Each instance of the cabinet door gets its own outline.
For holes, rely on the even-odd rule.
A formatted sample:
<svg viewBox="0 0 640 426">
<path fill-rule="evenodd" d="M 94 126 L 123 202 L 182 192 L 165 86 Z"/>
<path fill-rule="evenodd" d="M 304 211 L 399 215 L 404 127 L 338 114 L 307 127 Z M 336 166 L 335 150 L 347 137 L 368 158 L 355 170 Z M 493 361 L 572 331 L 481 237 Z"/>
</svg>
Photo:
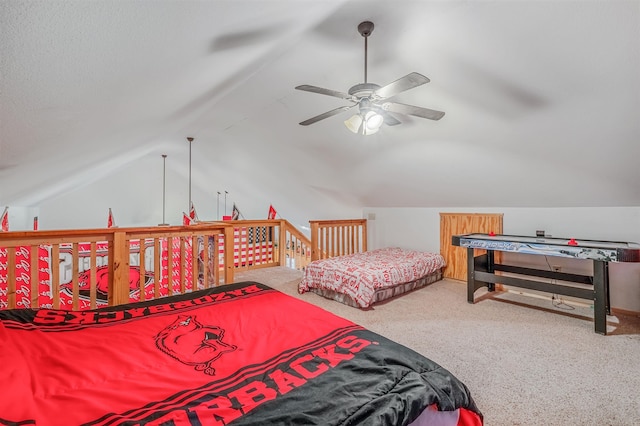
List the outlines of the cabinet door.
<svg viewBox="0 0 640 426">
<path fill-rule="evenodd" d="M 444 277 L 462 281 L 466 281 L 467 277 L 467 249 L 451 245 L 452 236 L 471 233 L 488 233 L 493 232 L 500 235 L 503 231 L 503 213 L 440 213 L 440 249 L 441 255 L 445 258 L 447 265 L 443 272 Z M 476 250 L 475 255 L 482 254 L 484 250 Z M 495 261 L 499 263 L 499 252 L 496 252 L 496 257 Z"/>
</svg>

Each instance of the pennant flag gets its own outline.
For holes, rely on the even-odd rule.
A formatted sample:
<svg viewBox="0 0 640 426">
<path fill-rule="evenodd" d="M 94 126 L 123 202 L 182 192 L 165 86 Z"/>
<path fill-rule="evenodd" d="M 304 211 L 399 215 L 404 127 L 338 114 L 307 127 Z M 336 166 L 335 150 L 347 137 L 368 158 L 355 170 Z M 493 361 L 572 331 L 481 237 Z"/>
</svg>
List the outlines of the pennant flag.
<svg viewBox="0 0 640 426">
<path fill-rule="evenodd" d="M 192 224 L 194 221 L 195 220 L 191 218 L 191 216 L 184 212 L 183 213 L 183 224 L 184 226 L 188 226 Z"/>
<path fill-rule="evenodd" d="M 0 231 L 4 231 L 5 232 L 9 231 L 8 212 L 8 205 L 4 210 L 1 217 L 0 218 Z"/>
<path fill-rule="evenodd" d="M 114 227 L 115 225 L 115 221 L 112 212 L 111 208 L 109 208 L 108 212 L 108 216 L 107 227 L 110 228 Z"/>
<path fill-rule="evenodd" d="M 271 205 L 270 204 L 268 215 L 268 219 L 275 219 L 277 214 L 277 212 L 273 206 Z"/>
<path fill-rule="evenodd" d="M 233 206 L 232 215 L 232 220 L 238 220 L 242 215 L 234 202 Z"/>
<path fill-rule="evenodd" d="M 193 202 L 190 202 L 189 216 L 192 221 L 199 221 L 195 208 Z"/>
<path fill-rule="evenodd" d="M 38 230 L 38 216 L 35 216 L 33 219 L 33 229 L 34 231 Z"/>
</svg>

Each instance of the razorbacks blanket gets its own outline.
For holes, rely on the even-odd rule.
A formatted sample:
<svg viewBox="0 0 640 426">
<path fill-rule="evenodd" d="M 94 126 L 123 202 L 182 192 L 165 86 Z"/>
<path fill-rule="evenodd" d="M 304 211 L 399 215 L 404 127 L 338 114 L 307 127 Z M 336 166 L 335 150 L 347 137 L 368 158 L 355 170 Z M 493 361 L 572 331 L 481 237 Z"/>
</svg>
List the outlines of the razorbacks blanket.
<svg viewBox="0 0 640 426">
<path fill-rule="evenodd" d="M 326 311 L 255 282 L 244 282 L 151 301 L 87 311 L 37 310 L 26 309 L 0 311 L 0 425 L 264 425 L 268 424 L 343 425 L 356 424 L 407 425 L 441 413 L 459 424 L 481 424 L 482 418 L 465 385 L 440 366 L 411 350 Z"/>
</svg>

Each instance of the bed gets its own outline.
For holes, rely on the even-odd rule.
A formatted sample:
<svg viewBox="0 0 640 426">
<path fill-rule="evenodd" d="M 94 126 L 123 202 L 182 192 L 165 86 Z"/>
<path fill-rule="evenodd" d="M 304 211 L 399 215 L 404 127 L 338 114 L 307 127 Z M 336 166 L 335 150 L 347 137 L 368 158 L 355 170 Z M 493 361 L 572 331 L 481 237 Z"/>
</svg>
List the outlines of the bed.
<svg viewBox="0 0 640 426">
<path fill-rule="evenodd" d="M 440 254 L 394 247 L 390 247 L 312 261 L 305 269 L 303 277 L 298 287 L 299 293 L 312 292 L 354 307 L 367 308 L 376 303 L 421 287 L 442 279 L 442 269 L 446 265 L 445 260 Z"/>
<path fill-rule="evenodd" d="M 17 309 L 0 311 L 0 425 L 259 425 L 275 424 L 322 425 L 482 425 L 482 417 L 465 385 L 441 366 L 409 349 L 320 308 L 256 282 L 242 282 L 149 301 L 82 311 L 67 311 L 51 309 Z"/>
</svg>

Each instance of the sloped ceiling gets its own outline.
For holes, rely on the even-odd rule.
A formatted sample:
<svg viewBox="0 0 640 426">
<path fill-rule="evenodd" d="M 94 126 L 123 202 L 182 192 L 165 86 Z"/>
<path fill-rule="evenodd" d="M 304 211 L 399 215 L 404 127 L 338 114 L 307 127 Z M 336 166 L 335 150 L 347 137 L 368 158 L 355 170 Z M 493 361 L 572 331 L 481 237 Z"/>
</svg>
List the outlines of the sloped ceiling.
<svg viewBox="0 0 640 426">
<path fill-rule="evenodd" d="M 263 217 L 264 204 L 273 203 L 302 218 L 318 218 L 337 212 L 337 216 L 366 207 L 509 206 L 521 207 L 602 206 L 639 206 L 640 200 L 640 1 L 404 1 L 268 1 L 32 1 L 1 1 L 0 203 L 45 208 L 60 199 L 72 204 L 91 191 L 91 185 L 118 188 L 103 197 L 105 206 L 125 198 L 133 212 L 153 205 L 154 217 L 129 218 L 129 224 L 157 223 L 162 152 L 168 155 L 169 176 L 181 184 L 169 184 L 168 207 L 174 218 L 185 209 L 186 176 L 192 169 L 194 193 L 212 210 L 219 190 L 228 190 L 248 216 Z M 376 27 L 369 40 L 368 81 L 383 85 L 414 71 L 426 75 L 432 82 L 398 95 L 395 100 L 447 112 L 441 121 L 401 116 L 403 124 L 366 136 L 352 134 L 341 123 L 351 115 L 349 111 L 305 127 L 298 122 L 349 102 L 293 89 L 299 84 L 310 84 L 344 92 L 364 79 L 364 41 L 355 28 L 363 20 L 372 20 Z M 186 136 L 195 137 L 190 155 Z M 154 192 L 153 202 L 139 194 Z"/>
</svg>

